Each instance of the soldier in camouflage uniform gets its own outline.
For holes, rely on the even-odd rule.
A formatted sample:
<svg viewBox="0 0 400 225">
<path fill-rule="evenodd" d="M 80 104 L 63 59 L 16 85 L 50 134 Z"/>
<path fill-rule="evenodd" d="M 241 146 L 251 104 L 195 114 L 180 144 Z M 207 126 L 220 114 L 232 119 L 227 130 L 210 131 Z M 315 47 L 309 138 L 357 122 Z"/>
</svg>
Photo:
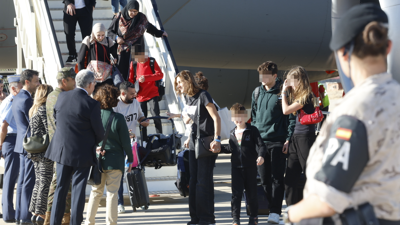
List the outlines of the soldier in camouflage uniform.
<svg viewBox="0 0 400 225">
<path fill-rule="evenodd" d="M 299 203 L 288 208 L 288 212 L 284 215 L 286 223 L 315 224 L 365 224 L 396 225 L 400 224 L 400 149 L 400 105 L 398 99 L 400 95 L 400 85 L 387 70 L 387 63 L 386 59 L 391 49 L 392 44 L 388 37 L 388 17 L 377 4 L 365 3 L 356 6 L 347 11 L 339 21 L 334 31 L 330 47 L 336 54 L 338 67 L 343 72 L 340 76 L 350 78 L 355 87 L 348 92 L 352 85 L 345 83 L 346 95 L 327 118 L 309 154 L 306 173 L 307 181 L 304 192 L 304 199 Z"/>
<path fill-rule="evenodd" d="M 46 103 L 46 107 L 48 126 L 48 130 L 50 141 L 53 137 L 55 132 L 56 127 L 55 120 L 53 116 L 54 112 L 54 107 L 57 101 L 59 94 L 63 91 L 69 91 L 75 89 L 75 76 L 76 76 L 75 72 L 72 68 L 68 67 L 63 67 L 58 73 L 56 78 L 58 83 L 58 85 L 53 92 L 49 94 Z M 57 180 L 56 179 L 57 175 L 56 173 L 56 169 L 54 169 L 54 173 L 49 192 L 48 201 L 45 224 L 50 224 L 50 216 L 53 202 L 54 194 L 55 193 Z M 62 223 L 62 225 L 69 225 L 70 221 L 71 196 L 71 187 L 67 196 L 65 212 Z"/>
</svg>

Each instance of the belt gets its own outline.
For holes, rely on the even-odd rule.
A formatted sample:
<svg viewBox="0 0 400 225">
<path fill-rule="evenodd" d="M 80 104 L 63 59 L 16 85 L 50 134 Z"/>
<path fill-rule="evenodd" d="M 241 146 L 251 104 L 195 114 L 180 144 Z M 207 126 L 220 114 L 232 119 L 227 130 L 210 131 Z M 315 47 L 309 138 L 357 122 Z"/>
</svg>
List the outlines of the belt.
<svg viewBox="0 0 400 225">
<path fill-rule="evenodd" d="M 15 133 L 9 133 L 5 136 L 7 137 L 8 136 L 17 136 L 17 134 Z"/>
</svg>

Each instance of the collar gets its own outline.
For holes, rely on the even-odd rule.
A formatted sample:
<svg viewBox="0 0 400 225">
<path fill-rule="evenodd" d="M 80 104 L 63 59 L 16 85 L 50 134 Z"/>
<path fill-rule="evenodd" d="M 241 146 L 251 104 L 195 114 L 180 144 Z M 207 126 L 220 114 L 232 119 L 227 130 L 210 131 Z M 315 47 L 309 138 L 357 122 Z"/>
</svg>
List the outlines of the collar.
<svg viewBox="0 0 400 225">
<path fill-rule="evenodd" d="M 32 97 L 31 93 L 25 89 L 23 88 L 22 87 L 21 91 L 24 91 L 29 94 L 30 97 Z"/>
<path fill-rule="evenodd" d="M 251 124 L 247 123 L 246 122 L 246 127 L 244 131 L 249 130 L 250 130 L 251 126 Z M 234 134 L 237 127 L 236 125 L 235 128 L 231 130 L 231 134 Z"/>
<path fill-rule="evenodd" d="M 61 88 L 57 87 L 56 87 L 54 91 L 60 92 L 64 92 L 63 91 Z"/>
<path fill-rule="evenodd" d="M 86 92 L 86 94 L 88 94 L 89 95 L 87 91 L 83 88 L 79 87 L 75 87 L 78 89 L 80 89 Z"/>
</svg>

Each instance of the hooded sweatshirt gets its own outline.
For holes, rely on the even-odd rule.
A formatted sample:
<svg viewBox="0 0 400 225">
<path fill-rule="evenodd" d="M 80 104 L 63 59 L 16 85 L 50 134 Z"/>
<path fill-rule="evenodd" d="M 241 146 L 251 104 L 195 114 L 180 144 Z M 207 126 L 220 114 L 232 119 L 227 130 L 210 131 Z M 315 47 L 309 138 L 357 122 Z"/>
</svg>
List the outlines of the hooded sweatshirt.
<svg viewBox="0 0 400 225">
<path fill-rule="evenodd" d="M 257 127 L 264 142 L 284 142 L 290 139 L 293 133 L 295 126 L 295 121 L 296 117 L 292 114 L 288 115 L 284 115 L 282 109 L 282 99 L 280 95 L 280 88 L 283 82 L 277 77 L 275 86 L 267 91 L 262 84 L 259 88 L 259 93 L 257 101 L 257 104 L 255 104 L 255 98 L 253 90 L 252 99 L 251 124 L 256 127 Z"/>
</svg>

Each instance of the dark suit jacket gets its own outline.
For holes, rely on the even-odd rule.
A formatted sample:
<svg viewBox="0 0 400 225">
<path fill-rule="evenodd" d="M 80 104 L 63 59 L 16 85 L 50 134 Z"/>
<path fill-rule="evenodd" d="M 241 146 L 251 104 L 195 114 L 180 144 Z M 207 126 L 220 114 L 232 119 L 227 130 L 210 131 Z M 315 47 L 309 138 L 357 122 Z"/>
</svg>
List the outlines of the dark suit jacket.
<svg viewBox="0 0 400 225">
<path fill-rule="evenodd" d="M 56 120 L 56 130 L 53 138 L 45 155 L 45 157 L 64 165 L 74 167 L 88 167 L 94 165 L 96 158 L 95 150 L 99 142 L 102 141 L 105 133 L 102 123 L 100 109 L 100 103 L 93 99 L 83 90 L 79 88 L 73 89 L 75 90 L 60 93 L 57 101 L 54 107 L 54 117 Z"/>
<path fill-rule="evenodd" d="M 20 89 L 22 90 L 14 97 L 12 107 L 12 112 L 17 125 L 17 137 L 14 152 L 22 154 L 22 153 L 26 154 L 27 153 L 23 148 L 23 139 L 26 133 L 27 129 L 29 125 L 29 111 L 33 104 L 33 100 L 29 93 L 29 92 L 24 89 Z M 28 136 L 29 138 L 30 136 L 31 131 L 29 129 Z"/>
<path fill-rule="evenodd" d="M 92 13 L 93 12 L 93 8 L 96 4 L 96 0 L 84 0 L 86 7 L 89 11 L 89 13 Z M 75 5 L 75 0 L 64 0 L 63 3 L 65 4 L 64 8 L 64 12 L 66 12 L 67 8 L 68 5 L 71 4 L 71 3 Z"/>
</svg>

